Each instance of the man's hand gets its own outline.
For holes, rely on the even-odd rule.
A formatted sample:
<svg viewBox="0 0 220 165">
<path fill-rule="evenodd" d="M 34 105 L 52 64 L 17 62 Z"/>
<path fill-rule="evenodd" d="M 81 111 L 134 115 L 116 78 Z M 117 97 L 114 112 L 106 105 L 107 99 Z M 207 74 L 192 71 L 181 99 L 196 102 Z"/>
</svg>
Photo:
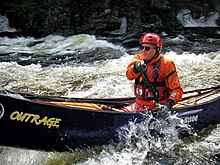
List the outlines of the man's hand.
<svg viewBox="0 0 220 165">
<path fill-rule="evenodd" d="M 162 104 L 161 109 L 158 110 L 156 116 L 154 116 L 158 119 L 165 119 L 169 117 L 169 112 L 165 105 L 163 105 Z"/>
<path fill-rule="evenodd" d="M 164 106 L 165 109 L 169 111 L 170 111 L 175 103 L 173 100 L 169 99 L 165 105 Z"/>
<path fill-rule="evenodd" d="M 136 62 L 135 63 L 133 69 L 134 73 L 137 73 L 145 70 L 146 66 L 145 62 L 141 60 L 140 60 Z"/>
<path fill-rule="evenodd" d="M 169 111 L 171 111 L 172 107 L 175 103 L 173 100 L 168 100 L 166 104 L 165 105 L 161 105 L 161 106 L 157 113 L 156 118 L 161 119 L 165 119 L 169 117 Z"/>
</svg>

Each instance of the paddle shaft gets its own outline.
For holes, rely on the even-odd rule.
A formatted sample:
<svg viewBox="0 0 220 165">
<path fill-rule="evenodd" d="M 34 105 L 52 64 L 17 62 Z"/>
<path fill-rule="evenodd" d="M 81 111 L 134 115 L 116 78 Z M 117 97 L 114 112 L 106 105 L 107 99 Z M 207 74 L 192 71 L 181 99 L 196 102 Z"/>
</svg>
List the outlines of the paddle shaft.
<svg viewBox="0 0 220 165">
<path fill-rule="evenodd" d="M 105 109 L 118 112 L 123 112 L 123 110 L 118 109 L 114 108 L 101 104 L 96 104 L 100 106 L 102 110 L 106 110 Z"/>
<path fill-rule="evenodd" d="M 156 94 L 155 88 L 153 86 L 151 82 L 150 82 L 146 73 L 146 69 L 142 71 L 142 74 L 144 78 L 145 83 L 147 84 L 157 104 L 158 103 L 159 105 L 159 100 Z"/>
</svg>

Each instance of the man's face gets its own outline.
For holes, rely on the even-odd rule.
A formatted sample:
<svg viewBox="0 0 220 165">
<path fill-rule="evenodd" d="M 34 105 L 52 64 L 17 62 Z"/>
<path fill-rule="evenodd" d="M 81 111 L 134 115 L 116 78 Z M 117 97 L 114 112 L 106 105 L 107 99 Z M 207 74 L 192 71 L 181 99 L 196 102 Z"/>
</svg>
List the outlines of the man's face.
<svg viewBox="0 0 220 165">
<path fill-rule="evenodd" d="M 141 51 L 141 53 L 143 57 L 143 60 L 147 60 L 147 61 L 152 59 L 156 52 L 156 46 L 151 44 L 141 44 L 142 53 Z"/>
</svg>

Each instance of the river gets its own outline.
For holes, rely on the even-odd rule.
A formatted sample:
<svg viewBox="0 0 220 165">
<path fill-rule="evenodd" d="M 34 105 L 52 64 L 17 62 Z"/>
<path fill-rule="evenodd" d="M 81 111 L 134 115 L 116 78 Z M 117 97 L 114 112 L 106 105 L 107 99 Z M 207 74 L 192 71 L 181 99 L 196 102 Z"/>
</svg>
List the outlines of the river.
<svg viewBox="0 0 220 165">
<path fill-rule="evenodd" d="M 127 64 L 131 61 L 133 53 L 140 51 L 136 48 L 128 49 L 108 41 L 104 38 L 100 38 L 90 35 L 81 34 L 67 37 L 52 35 L 42 38 L 37 39 L 30 37 L 20 37 L 14 38 L 0 37 L 0 86 L 6 89 L 22 92 L 46 95 L 55 95 L 72 97 L 101 98 L 126 97 L 133 96 L 133 81 L 128 81 L 125 76 L 125 71 Z M 207 129 L 200 134 L 192 138 L 187 138 L 182 140 L 178 139 L 173 140 L 168 138 L 156 140 L 147 138 L 142 136 L 136 138 L 134 142 L 130 143 L 129 137 L 122 143 L 117 146 L 104 146 L 94 149 L 69 152 L 62 153 L 37 151 L 16 148 L 4 147 L 0 147 L 0 165 L 63 165 L 76 164 L 80 165 L 117 164 L 123 165 L 138 164 L 148 164 L 152 165 L 157 164 L 173 164 L 177 165 L 182 164 L 220 164 L 220 124 Z M 165 57 L 172 59 L 176 65 L 181 84 L 184 90 L 204 88 L 213 86 L 220 83 L 220 51 L 207 51 L 196 53 L 187 51 L 177 52 L 171 45 L 169 50 L 162 51 Z M 167 36 L 167 46 L 170 42 L 181 43 L 190 43 L 182 36 L 178 36 L 174 38 Z M 129 131 L 134 132 L 138 129 L 143 135 L 146 131 L 144 125 L 131 125 Z M 114 54 L 119 54 L 119 57 L 115 57 Z M 100 55 L 95 57 L 94 54 Z"/>
</svg>

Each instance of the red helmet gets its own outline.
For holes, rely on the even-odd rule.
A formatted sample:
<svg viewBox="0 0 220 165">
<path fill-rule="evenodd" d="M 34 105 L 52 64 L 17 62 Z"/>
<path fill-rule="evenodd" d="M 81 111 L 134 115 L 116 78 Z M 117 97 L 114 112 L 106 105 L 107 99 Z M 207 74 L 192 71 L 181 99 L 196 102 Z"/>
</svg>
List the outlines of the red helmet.
<svg viewBox="0 0 220 165">
<path fill-rule="evenodd" d="M 144 34 L 140 39 L 140 42 L 138 43 L 143 44 L 144 44 L 144 43 L 156 45 L 159 49 L 158 51 L 160 51 L 162 47 L 162 40 L 160 36 L 155 33 L 148 33 Z"/>
</svg>

